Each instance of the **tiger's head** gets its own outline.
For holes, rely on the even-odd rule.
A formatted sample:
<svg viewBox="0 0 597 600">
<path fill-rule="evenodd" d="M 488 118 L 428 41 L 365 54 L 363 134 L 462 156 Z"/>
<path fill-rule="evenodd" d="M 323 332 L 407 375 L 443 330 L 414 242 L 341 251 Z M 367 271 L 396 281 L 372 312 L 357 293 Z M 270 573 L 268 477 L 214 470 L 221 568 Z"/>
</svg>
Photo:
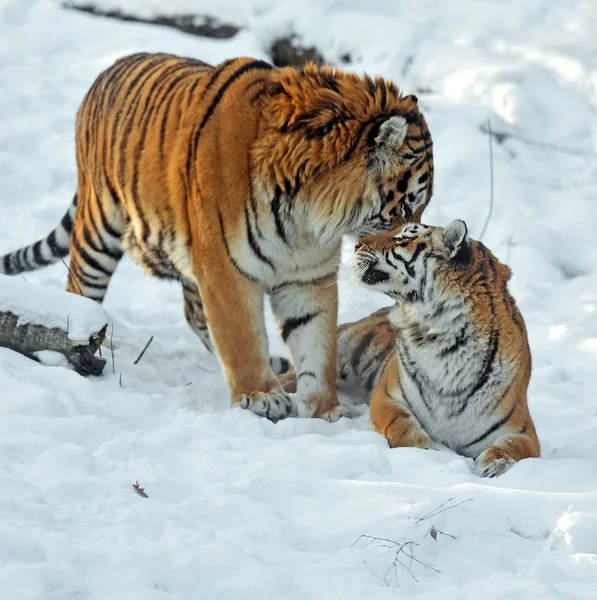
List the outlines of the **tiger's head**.
<svg viewBox="0 0 597 600">
<path fill-rule="evenodd" d="M 482 283 L 489 272 L 495 274 L 489 285 L 505 286 L 511 275 L 510 269 L 498 261 L 482 243 L 469 239 L 466 223 L 461 220 L 455 220 L 446 228 L 410 223 L 391 233 L 366 237 L 358 241 L 355 246 L 356 252 L 353 273 L 359 285 L 382 292 L 402 303 L 429 306 L 447 296 L 465 298 L 474 286 Z"/>
<path fill-rule="evenodd" d="M 276 72 L 269 92 L 261 97 L 263 104 L 262 114 L 267 125 L 253 149 L 256 168 L 261 171 L 262 180 L 267 180 L 290 197 L 303 198 L 309 207 L 309 214 L 314 216 L 314 223 L 358 236 L 390 231 L 408 222 L 418 222 L 432 195 L 434 174 L 431 136 L 415 95 L 403 95 L 394 83 L 380 77 L 373 78 L 335 69 L 308 64 L 301 69 L 284 68 Z"/>
</svg>

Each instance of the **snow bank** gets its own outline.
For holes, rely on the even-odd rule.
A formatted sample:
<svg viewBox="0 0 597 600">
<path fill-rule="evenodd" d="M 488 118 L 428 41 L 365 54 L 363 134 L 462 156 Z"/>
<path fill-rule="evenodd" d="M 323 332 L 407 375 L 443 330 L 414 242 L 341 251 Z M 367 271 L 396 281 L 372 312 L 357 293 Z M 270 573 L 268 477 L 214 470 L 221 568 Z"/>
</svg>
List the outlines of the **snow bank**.
<svg viewBox="0 0 597 600">
<path fill-rule="evenodd" d="M 246 27 L 228 41 L 200 39 L 163 28 L 123 23 L 58 9 L 58 2 L 10 0 L 0 7 L 0 253 L 49 233 L 65 212 L 76 186 L 73 137 L 76 108 L 99 71 L 121 54 L 142 50 L 169 51 L 216 62 L 243 54 L 265 59 L 272 36 L 295 30 L 335 63 L 349 53 L 352 68 L 390 76 L 408 92 L 417 93 L 433 134 L 437 185 L 424 221 L 441 226 L 462 217 L 475 238 L 486 220 L 489 195 L 488 136 L 480 129 L 490 117 L 493 130 L 511 134 L 494 145 L 495 207 L 484 241 L 515 272 L 511 287 L 528 325 L 534 368 L 528 398 L 542 446 L 542 459 L 522 461 L 497 480 L 475 478 L 471 462 L 447 450 L 388 449 L 384 439 L 369 430 L 367 415 L 333 424 L 295 419 L 273 424 L 227 405 L 229 392 L 214 358 L 205 352 L 185 322 L 180 288 L 144 276 L 141 268 L 124 258 L 107 293 L 106 307 L 114 321 L 115 366 L 94 382 L 61 368 L 49 369 L 0 348 L 0 588 L 8 599 L 67 598 L 154 600 L 200 598 L 204 600 L 418 598 L 426 600 L 596 600 L 595 520 L 597 513 L 597 112 L 597 5 L 579 0 L 504 2 L 500 0 L 404 3 L 392 0 L 292 1 L 116 2 L 133 10 L 197 10 Z M 350 286 L 344 267 L 340 276 L 340 321 L 357 319 L 388 303 L 383 297 Z M 67 272 L 61 264 L 27 275 L 28 281 L 63 290 Z M 272 353 L 284 352 L 272 317 L 267 311 Z M 395 562 L 397 545 L 360 538 L 362 534 L 408 543 Z M 156 338 L 138 365 L 132 364 L 151 334 Z M 137 479 L 150 498 L 140 498 L 131 487 Z"/>
<path fill-rule="evenodd" d="M 61 329 L 68 332 L 68 338 L 74 342 L 87 343 L 91 334 L 96 333 L 102 329 L 108 321 L 107 315 L 101 305 L 93 301 L 78 295 L 30 283 L 19 278 L 0 275 L 0 312 L 9 312 L 19 316 L 19 324 L 32 324 Z"/>
</svg>

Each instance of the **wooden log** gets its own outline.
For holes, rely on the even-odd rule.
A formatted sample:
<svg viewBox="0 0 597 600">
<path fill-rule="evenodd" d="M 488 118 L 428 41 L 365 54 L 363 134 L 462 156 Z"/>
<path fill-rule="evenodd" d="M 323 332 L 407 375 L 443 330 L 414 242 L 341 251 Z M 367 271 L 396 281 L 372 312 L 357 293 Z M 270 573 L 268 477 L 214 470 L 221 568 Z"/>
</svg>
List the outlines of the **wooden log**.
<svg viewBox="0 0 597 600">
<path fill-rule="evenodd" d="M 95 356 L 105 336 L 107 324 L 98 331 L 91 334 L 86 343 L 70 339 L 68 330 L 64 329 L 29 323 L 20 323 L 19 315 L 9 312 L 0 312 L 0 345 L 22 354 L 33 360 L 38 360 L 36 353 L 41 351 L 48 350 L 61 353 L 73 367 L 76 372 L 84 376 L 91 375 L 99 376 L 102 372 L 107 360 Z"/>
</svg>

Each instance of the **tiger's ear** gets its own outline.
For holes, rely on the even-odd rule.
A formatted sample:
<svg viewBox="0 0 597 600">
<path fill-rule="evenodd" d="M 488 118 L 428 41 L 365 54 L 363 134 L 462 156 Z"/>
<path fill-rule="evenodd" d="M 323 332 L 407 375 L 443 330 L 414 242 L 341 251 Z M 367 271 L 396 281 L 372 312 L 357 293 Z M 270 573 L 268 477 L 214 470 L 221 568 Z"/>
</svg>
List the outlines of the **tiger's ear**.
<svg viewBox="0 0 597 600">
<path fill-rule="evenodd" d="M 375 143 L 378 148 L 384 146 L 396 150 L 402 145 L 407 133 L 407 123 L 404 117 L 397 115 L 398 116 L 393 116 L 384 121 L 379 128 L 378 134 L 375 138 Z"/>
<path fill-rule="evenodd" d="M 469 264 L 472 257 L 472 251 L 467 227 L 465 222 L 461 220 L 454 220 L 446 229 L 443 237 L 445 257 L 452 261 L 464 265 Z"/>
<path fill-rule="evenodd" d="M 401 116 L 397 115 L 389 118 L 380 125 L 378 132 L 373 141 L 374 145 L 374 152 L 377 158 L 384 164 L 391 162 L 393 156 L 395 156 L 398 150 L 402 145 L 407 134 L 408 128 L 406 120 Z"/>
</svg>

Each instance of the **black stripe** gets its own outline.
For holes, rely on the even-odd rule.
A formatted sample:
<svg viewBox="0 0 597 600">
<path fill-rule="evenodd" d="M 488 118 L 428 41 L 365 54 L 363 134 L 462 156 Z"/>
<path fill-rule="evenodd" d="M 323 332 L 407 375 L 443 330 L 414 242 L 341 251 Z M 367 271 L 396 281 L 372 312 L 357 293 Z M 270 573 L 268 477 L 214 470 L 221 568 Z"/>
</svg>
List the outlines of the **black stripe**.
<svg viewBox="0 0 597 600">
<path fill-rule="evenodd" d="M 225 233 L 223 221 L 221 213 L 218 212 L 218 215 L 221 233 L 222 239 L 229 259 L 236 269 L 241 274 L 248 279 L 252 281 L 257 282 L 257 278 L 244 271 L 238 264 L 234 258 L 231 254 L 230 250 Z"/>
<path fill-rule="evenodd" d="M 271 210 L 274 218 L 276 229 L 278 236 L 282 239 L 284 243 L 288 246 L 289 244 L 284 228 L 283 222 L 280 214 L 281 206 L 281 199 L 282 191 L 280 187 L 276 186 L 275 192 L 271 204 Z"/>
<path fill-rule="evenodd" d="M 401 338 L 398 338 L 396 346 L 398 355 L 402 368 L 414 383 L 421 398 L 428 412 L 432 412 L 431 407 L 425 396 L 423 388 L 423 384 L 419 376 L 419 372 L 409 353 L 405 343 Z M 431 382 L 425 377 L 428 387 Z M 442 396 L 441 391 L 436 393 L 438 396 Z"/>
<path fill-rule="evenodd" d="M 407 396 L 401 380 L 400 375 L 398 375 L 397 379 L 399 388 L 402 398 L 408 409 L 411 413 L 413 417 L 417 420 L 420 426 L 423 427 L 423 421 L 419 417 L 415 411 L 412 404 L 409 400 Z M 386 386 L 386 392 L 389 397 L 398 402 L 398 400 L 389 394 Z"/>
<path fill-rule="evenodd" d="M 73 234 L 71 239 L 74 247 L 77 252 L 84 261 L 88 265 L 93 269 L 102 273 L 108 276 L 112 276 L 112 271 L 109 270 L 96 260 L 93 256 L 88 253 L 86 249 L 82 247 L 80 243 L 76 234 Z"/>
<path fill-rule="evenodd" d="M 317 312 L 311 313 L 298 317 L 290 317 L 282 324 L 281 329 L 281 335 L 282 339 L 286 342 L 288 338 L 294 331 L 303 326 L 307 324 L 320 314 L 318 310 Z"/>
<path fill-rule="evenodd" d="M 155 117 L 154 111 L 161 106 L 164 98 L 170 93 L 180 80 L 185 79 L 194 74 L 187 64 L 175 63 L 175 64 L 166 66 L 160 74 L 156 77 L 147 93 L 147 111 L 142 118 L 148 122 Z M 168 79 L 179 71 L 183 71 L 183 73 L 170 82 L 168 86 L 163 86 Z"/>
<path fill-rule="evenodd" d="M 200 96 L 198 103 L 200 105 L 219 77 L 226 68 L 238 59 L 228 59 L 213 69 Z M 196 152 L 199 139 L 200 128 L 200 127 L 192 133 L 191 140 L 187 157 L 187 163 L 186 168 L 188 180 L 191 181 L 195 179 L 193 172 L 194 162 L 196 156 Z M 170 110 L 168 106 L 166 110 Z M 164 128 L 164 123 L 161 124 Z"/>
<path fill-rule="evenodd" d="M 131 72 L 142 62 L 147 59 L 150 55 L 149 53 L 136 53 L 138 54 L 131 55 L 123 59 L 120 65 L 112 67 L 107 74 L 104 87 L 112 86 L 112 88 L 107 99 L 107 109 L 110 110 L 114 103 L 117 95 L 123 86 L 117 84 L 127 79 Z"/>
<path fill-rule="evenodd" d="M 89 281 L 87 281 L 83 275 L 82 277 L 78 278 L 78 280 L 82 287 L 98 290 L 106 290 L 109 284 L 105 283 L 92 283 Z"/>
<path fill-rule="evenodd" d="M 251 225 L 250 220 L 248 208 L 246 202 L 244 208 L 245 215 L 246 229 L 249 245 L 256 256 L 260 260 L 264 263 L 268 265 L 271 269 L 275 271 L 275 268 L 273 264 L 262 252 L 256 241 Z"/>
<path fill-rule="evenodd" d="M 199 102 L 203 101 L 206 95 L 210 90 L 212 86 L 226 68 L 238 59 L 228 59 L 215 67 L 211 72 L 209 78 L 206 83 L 206 86 L 201 94 Z"/>
<path fill-rule="evenodd" d="M 126 189 L 126 185 L 127 178 L 125 178 L 126 162 L 130 154 L 127 150 L 129 140 L 141 99 L 141 90 L 154 74 L 155 70 L 161 66 L 161 62 L 156 64 L 152 62 L 144 68 L 135 81 L 139 81 L 142 76 L 146 75 L 139 85 L 134 100 L 129 103 L 126 113 L 124 118 L 128 120 L 122 133 L 119 147 L 120 155 L 120 160 L 118 172 L 118 182 L 123 190 Z M 140 206 L 139 199 L 136 194 L 136 183 L 133 179 L 131 193 L 132 199 L 135 209 L 143 227 L 143 239 L 146 240 L 150 234 L 150 230 L 149 225 Z M 137 172 L 137 166 L 133 160 L 134 174 Z M 132 91 L 134 84 L 130 88 Z"/>
<path fill-rule="evenodd" d="M 249 202 L 252 214 L 253 214 L 254 222 L 255 227 L 257 236 L 263 239 L 264 237 L 261 231 L 259 224 L 259 215 L 251 183 L 253 179 L 252 176 L 250 169 L 248 178 L 249 182 Z"/>
<path fill-rule="evenodd" d="M 221 87 L 215 95 L 205 114 L 195 135 L 197 139 L 202 130 L 218 105 L 227 89 L 238 79 L 244 74 L 252 70 L 272 70 L 272 65 L 260 60 L 256 60 L 245 64 L 232 74 Z"/>
<path fill-rule="evenodd" d="M 166 130 L 172 104 L 175 98 L 175 93 L 170 93 L 163 112 L 160 130 L 159 146 L 160 148 L 160 155 L 163 161 L 165 154 L 165 146 Z M 179 81 L 177 78 L 175 85 L 178 85 Z"/>
<path fill-rule="evenodd" d="M 362 355 L 366 350 L 374 337 L 374 332 L 368 331 L 363 337 L 352 354 L 351 359 L 351 364 L 352 368 L 356 371 L 360 361 Z"/>
<path fill-rule="evenodd" d="M 486 438 L 505 424 L 511 418 L 517 407 L 517 404 L 515 403 L 509 412 L 501 419 L 495 423 L 485 432 L 483 434 L 464 446 L 463 449 L 474 445 L 480 442 Z"/>
<path fill-rule="evenodd" d="M 411 174 L 410 170 L 406 170 L 404 174 L 398 180 L 396 188 L 399 193 L 404 194 L 407 190 Z"/>
<path fill-rule="evenodd" d="M 141 78 L 149 72 L 149 76 L 143 81 L 139 87 L 141 89 L 145 81 L 151 77 L 154 68 L 160 65 L 161 61 L 156 63 L 155 59 L 149 59 L 146 64 L 139 71 L 129 86 L 125 90 L 123 85 L 120 89 L 116 88 L 116 91 L 121 91 L 124 99 L 121 110 L 117 111 L 112 128 L 112 139 L 117 140 L 117 128 L 121 121 L 126 121 L 132 109 L 135 109 L 140 99 L 140 93 L 133 94 L 133 90 Z M 135 70 L 137 65 L 126 74 L 127 77 Z M 108 101 L 108 110 L 110 107 L 110 101 Z"/>
<path fill-rule="evenodd" d="M 304 281 L 298 280 L 291 280 L 285 281 L 278 285 L 272 288 L 272 294 L 286 287 L 291 286 L 296 286 L 300 287 L 309 286 L 316 286 L 328 282 L 331 278 L 336 277 L 336 270 L 334 272 L 320 277 L 309 280 Z"/>
<path fill-rule="evenodd" d="M 30 247 L 22 248 L 17 255 L 21 262 L 21 263 L 27 271 L 31 271 L 36 269 L 36 265 L 31 263 L 27 254 Z"/>
<path fill-rule="evenodd" d="M 92 235 L 87 226 L 87 222 L 83 226 L 83 237 L 86 244 L 95 252 L 99 254 L 103 253 L 102 246 L 98 247 Z"/>
<path fill-rule="evenodd" d="M 106 184 L 109 192 L 114 202 L 118 205 L 122 205 L 122 202 L 117 193 L 115 188 L 107 175 L 106 177 Z M 117 233 L 116 230 L 112 230 L 109 232 L 113 235 Z M 105 227 L 108 228 L 109 226 L 106 221 Z M 120 233 L 118 233 L 118 237 L 120 237 Z"/>
<path fill-rule="evenodd" d="M 41 251 L 42 245 L 45 241 L 40 240 L 33 244 L 32 248 L 35 262 L 37 266 L 45 266 L 51 264 L 52 261 L 44 258 Z"/>
<path fill-rule="evenodd" d="M 120 241 L 121 232 L 117 231 L 108 221 L 103 207 L 102 202 L 98 197 L 97 201 L 97 205 L 102 227 L 106 233 L 107 233 L 112 237 Z M 115 193 L 111 188 L 112 187 L 108 184 L 110 194 Z M 113 198 L 114 202 L 117 202 L 117 199 L 114 195 Z"/>
<path fill-rule="evenodd" d="M 56 239 L 56 232 L 54 229 L 49 235 L 46 240 L 53 254 L 58 257 L 65 257 L 69 252 L 69 247 L 63 247 L 58 245 Z"/>
<path fill-rule="evenodd" d="M 310 371 L 304 371 L 299 374 L 297 379 L 299 379 L 303 377 L 317 378 L 316 374 L 314 372 Z"/>
<path fill-rule="evenodd" d="M 63 217 L 61 221 L 62 228 L 63 227 L 66 231 L 69 235 L 72 231 L 73 223 L 73 221 L 70 215 L 70 209 Z"/>
<path fill-rule="evenodd" d="M 12 263 L 11 258 L 14 254 L 8 254 L 4 256 L 3 261 L 4 271 L 7 275 L 11 275 L 15 273 L 17 271 L 13 267 Z"/>
</svg>

